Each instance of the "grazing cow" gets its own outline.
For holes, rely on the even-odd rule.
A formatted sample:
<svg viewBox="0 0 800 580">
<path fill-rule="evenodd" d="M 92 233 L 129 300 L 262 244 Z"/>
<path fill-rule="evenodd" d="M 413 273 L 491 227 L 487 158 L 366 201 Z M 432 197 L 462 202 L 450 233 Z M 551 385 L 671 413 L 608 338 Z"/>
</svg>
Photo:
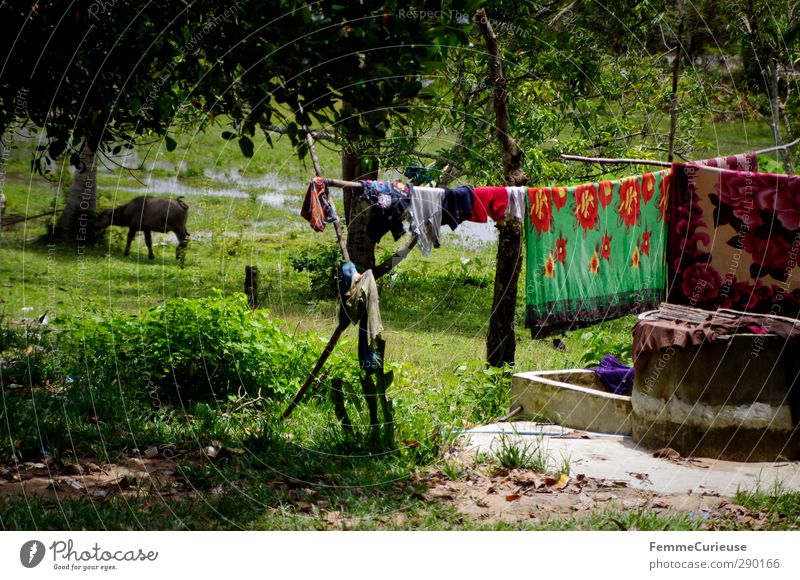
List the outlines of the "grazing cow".
<svg viewBox="0 0 800 580">
<path fill-rule="evenodd" d="M 180 199 L 168 199 L 142 196 L 135 198 L 126 204 L 102 211 L 98 214 L 95 224 L 98 231 L 113 225 L 129 228 L 126 247 L 124 253 L 127 257 L 132 242 L 138 232 L 143 230 L 150 260 L 155 258 L 152 248 L 151 231 L 163 232 L 174 231 L 180 243 L 176 251 L 176 258 L 180 261 L 189 236 L 186 226 L 188 214 L 188 205 Z"/>
</svg>

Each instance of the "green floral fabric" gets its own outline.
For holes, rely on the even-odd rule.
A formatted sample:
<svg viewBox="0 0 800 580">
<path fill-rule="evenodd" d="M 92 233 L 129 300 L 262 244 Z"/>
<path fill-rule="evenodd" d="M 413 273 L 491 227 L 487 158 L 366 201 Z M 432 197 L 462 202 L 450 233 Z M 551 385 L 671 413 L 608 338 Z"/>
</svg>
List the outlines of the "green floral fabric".
<svg viewBox="0 0 800 580">
<path fill-rule="evenodd" d="M 655 307 L 665 299 L 665 219 L 670 181 L 670 169 L 622 179 L 568 187 L 528 188 L 526 226 L 526 324 L 535 338 L 631 313 L 638 313 Z"/>
</svg>

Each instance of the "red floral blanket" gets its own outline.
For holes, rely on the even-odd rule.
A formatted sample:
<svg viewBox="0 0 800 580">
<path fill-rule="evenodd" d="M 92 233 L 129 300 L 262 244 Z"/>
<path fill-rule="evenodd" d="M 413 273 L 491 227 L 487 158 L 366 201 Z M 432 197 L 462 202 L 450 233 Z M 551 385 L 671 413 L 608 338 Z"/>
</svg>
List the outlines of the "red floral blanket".
<svg viewBox="0 0 800 580">
<path fill-rule="evenodd" d="M 800 272 L 797 267 L 800 250 L 800 177 L 743 171 L 734 171 L 687 164 L 674 164 L 667 253 L 669 302 L 713 310 L 720 307 L 794 317 L 800 313 Z"/>
</svg>

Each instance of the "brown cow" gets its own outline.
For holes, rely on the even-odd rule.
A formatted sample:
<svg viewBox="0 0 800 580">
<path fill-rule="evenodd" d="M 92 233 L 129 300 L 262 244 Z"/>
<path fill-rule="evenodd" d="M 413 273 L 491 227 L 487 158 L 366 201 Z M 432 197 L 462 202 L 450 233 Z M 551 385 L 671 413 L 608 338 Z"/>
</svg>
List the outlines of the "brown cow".
<svg viewBox="0 0 800 580">
<path fill-rule="evenodd" d="M 180 243 L 176 251 L 176 258 L 181 261 L 182 251 L 187 247 L 187 239 L 190 235 L 186 228 L 188 213 L 188 206 L 181 198 L 171 199 L 142 196 L 135 198 L 126 204 L 101 211 L 98 215 L 94 225 L 99 231 L 113 225 L 129 228 L 126 247 L 124 253 L 127 257 L 132 242 L 137 232 L 143 230 L 150 260 L 155 258 L 152 248 L 151 231 L 163 232 L 174 231 Z"/>
</svg>

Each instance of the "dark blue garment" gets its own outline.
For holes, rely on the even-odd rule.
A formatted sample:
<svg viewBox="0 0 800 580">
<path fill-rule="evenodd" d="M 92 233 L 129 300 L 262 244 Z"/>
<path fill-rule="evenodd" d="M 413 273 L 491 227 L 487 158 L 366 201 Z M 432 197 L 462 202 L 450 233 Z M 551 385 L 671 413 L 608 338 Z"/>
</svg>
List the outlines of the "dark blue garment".
<svg viewBox="0 0 800 580">
<path fill-rule="evenodd" d="M 461 186 L 454 189 L 445 189 L 443 203 L 443 209 L 442 224 L 450 226 L 451 230 L 455 230 L 460 223 L 469 219 L 473 213 L 474 201 L 474 192 L 472 187 L 468 186 Z"/>
<path fill-rule="evenodd" d="M 363 307 L 359 309 L 359 316 L 358 320 L 354 320 L 350 315 L 346 306 L 347 294 L 351 287 L 353 278 L 358 273 L 354 263 L 349 262 L 343 262 L 341 275 L 339 278 L 339 297 L 340 301 L 339 320 L 339 325 L 346 327 L 352 324 L 358 323 L 359 327 L 358 338 L 358 350 L 359 362 L 362 369 L 368 370 L 374 370 L 379 368 L 379 358 L 377 353 L 369 348 L 367 308 Z"/>
<path fill-rule="evenodd" d="M 405 229 L 402 223 L 403 217 L 410 203 L 413 189 L 409 184 L 398 182 L 363 180 L 361 196 L 372 206 L 372 213 L 367 228 L 367 233 L 373 241 L 378 242 L 387 232 L 391 231 L 396 242 L 405 233 Z"/>
<path fill-rule="evenodd" d="M 632 391 L 634 376 L 634 369 L 626 366 L 621 363 L 612 355 L 605 355 L 602 359 L 598 368 L 592 369 L 595 373 L 603 385 L 616 395 L 630 395 Z"/>
</svg>

